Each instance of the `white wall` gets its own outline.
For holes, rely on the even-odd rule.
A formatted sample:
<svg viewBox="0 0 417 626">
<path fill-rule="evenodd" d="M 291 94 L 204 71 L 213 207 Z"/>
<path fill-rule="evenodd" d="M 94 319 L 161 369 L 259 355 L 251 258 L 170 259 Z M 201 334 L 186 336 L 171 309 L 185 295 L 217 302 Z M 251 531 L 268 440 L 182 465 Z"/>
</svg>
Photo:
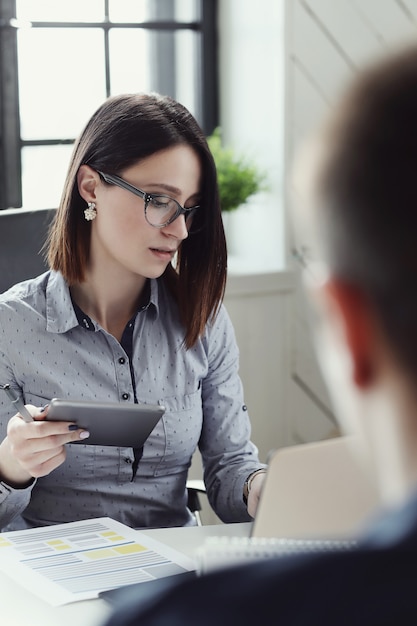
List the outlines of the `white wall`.
<svg viewBox="0 0 417 626">
<path fill-rule="evenodd" d="M 284 179 L 286 183 L 287 211 L 296 196 L 296 190 L 288 186 L 289 176 L 295 153 L 310 131 L 334 105 L 344 87 L 362 65 L 386 52 L 393 46 L 417 39 L 417 3 L 413 0 L 297 0 L 285 0 L 286 20 L 285 66 L 286 70 L 285 101 L 285 166 Z M 294 368 L 291 375 L 288 419 L 290 426 L 291 436 L 294 441 L 309 441 L 324 438 L 334 431 L 335 425 L 332 419 L 332 408 L 319 372 L 315 355 L 312 348 L 304 301 L 297 290 L 294 305 L 293 335 L 294 339 Z M 297 245 L 308 245 L 308 241 L 296 241 Z"/>
</svg>

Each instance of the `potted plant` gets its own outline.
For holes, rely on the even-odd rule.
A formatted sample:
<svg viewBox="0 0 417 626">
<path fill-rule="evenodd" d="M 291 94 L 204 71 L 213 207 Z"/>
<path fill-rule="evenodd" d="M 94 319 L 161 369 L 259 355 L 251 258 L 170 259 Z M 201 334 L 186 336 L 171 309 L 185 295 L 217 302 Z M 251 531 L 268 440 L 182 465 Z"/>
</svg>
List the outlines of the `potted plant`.
<svg viewBox="0 0 417 626">
<path fill-rule="evenodd" d="M 216 166 L 219 190 L 221 208 L 223 215 L 223 220 L 229 245 L 231 238 L 231 227 L 229 215 L 246 203 L 249 198 L 264 188 L 265 176 L 249 158 L 236 154 L 232 148 L 224 146 L 222 142 L 221 130 L 218 126 L 207 139 L 209 147 L 212 153 Z"/>
</svg>

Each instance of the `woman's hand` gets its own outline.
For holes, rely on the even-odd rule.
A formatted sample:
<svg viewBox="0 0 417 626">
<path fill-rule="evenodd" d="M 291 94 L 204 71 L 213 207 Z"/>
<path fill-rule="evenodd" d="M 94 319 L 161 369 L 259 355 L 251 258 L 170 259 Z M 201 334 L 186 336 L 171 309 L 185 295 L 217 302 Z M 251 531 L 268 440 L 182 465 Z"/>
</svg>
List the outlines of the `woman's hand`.
<svg viewBox="0 0 417 626">
<path fill-rule="evenodd" d="M 250 486 L 247 499 L 247 508 L 249 515 L 254 519 L 258 505 L 263 484 L 265 477 L 265 471 L 261 470 L 254 475 L 250 482 Z"/>
<path fill-rule="evenodd" d="M 34 418 L 34 422 L 26 423 L 18 413 L 9 420 L 6 437 L 0 445 L 0 479 L 15 488 L 27 486 L 35 478 L 47 475 L 63 463 L 66 457 L 65 443 L 85 439 L 90 435 L 87 430 L 73 429 L 75 425 L 68 422 L 54 422 L 45 420 L 49 408 L 41 409 L 31 405 L 25 405 Z"/>
</svg>

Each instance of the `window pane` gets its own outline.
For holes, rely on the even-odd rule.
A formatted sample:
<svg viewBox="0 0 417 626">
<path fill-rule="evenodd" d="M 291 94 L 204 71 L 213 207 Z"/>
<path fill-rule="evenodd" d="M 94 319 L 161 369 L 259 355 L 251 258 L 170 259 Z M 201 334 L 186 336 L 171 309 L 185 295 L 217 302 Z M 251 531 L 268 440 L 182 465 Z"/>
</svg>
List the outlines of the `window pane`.
<svg viewBox="0 0 417 626">
<path fill-rule="evenodd" d="M 195 21 L 199 16 L 199 0 L 143 0 L 140 2 L 137 0 L 110 0 L 109 5 L 109 12 L 110 20 L 114 22 L 126 22 L 133 23 L 154 20 L 165 20 L 169 16 L 178 21 Z"/>
<path fill-rule="evenodd" d="M 22 20 L 31 21 L 67 21 L 78 22 L 101 21 L 104 19 L 104 0 L 71 0 L 71 2 L 64 2 L 61 0 L 16 0 L 16 4 L 17 18 Z"/>
<path fill-rule="evenodd" d="M 22 148 L 22 182 L 23 208 L 27 209 L 50 208 L 56 208 L 60 201 L 63 186 L 73 148 L 73 145 L 60 145 L 56 146 L 39 146 L 33 147 L 31 146 Z"/>
<path fill-rule="evenodd" d="M 199 113 L 197 104 L 198 82 L 198 69 L 195 62 L 199 59 L 198 52 L 199 34 L 192 31 L 178 31 L 174 33 L 158 31 L 139 31 L 135 29 L 122 29 L 112 28 L 109 39 L 110 46 L 111 91 L 113 95 L 120 93 L 156 91 L 175 98 L 185 105 L 198 119 Z M 134 64 L 130 59 L 135 59 Z"/>
<path fill-rule="evenodd" d="M 103 33 L 100 29 L 40 29 L 25 29 L 18 32 L 19 78 L 21 129 L 22 139 L 72 138 L 77 136 L 94 110 L 106 99 Z"/>
<path fill-rule="evenodd" d="M 123 93 L 147 91 L 151 91 L 150 74 L 149 45 L 150 32 L 136 29 L 123 29 L 111 28 L 109 35 L 111 91 L 112 95 Z"/>
<path fill-rule="evenodd" d="M 195 21 L 201 19 L 200 10 L 200 0 L 176 0 L 175 5 L 175 17 L 177 21 Z"/>
<path fill-rule="evenodd" d="M 138 2 L 137 0 L 110 0 L 109 5 L 109 17 L 112 22 L 116 22 L 133 23 L 142 22 L 146 20 L 149 13 L 147 0 L 142 0 L 142 2 Z"/>
<path fill-rule="evenodd" d="M 176 99 L 190 110 L 200 123 L 202 123 L 198 97 L 199 93 L 199 84 L 201 80 L 201 70 L 200 66 L 196 66 L 200 59 L 200 34 L 192 31 L 178 31 L 175 36 L 176 48 L 176 53 L 175 57 L 176 63 Z"/>
</svg>

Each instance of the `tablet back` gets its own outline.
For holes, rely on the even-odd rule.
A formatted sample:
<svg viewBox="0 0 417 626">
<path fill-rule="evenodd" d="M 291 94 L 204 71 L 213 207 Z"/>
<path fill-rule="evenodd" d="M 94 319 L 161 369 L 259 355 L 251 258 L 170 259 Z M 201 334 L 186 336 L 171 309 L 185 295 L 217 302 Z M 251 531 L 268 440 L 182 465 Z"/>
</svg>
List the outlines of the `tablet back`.
<svg viewBox="0 0 417 626">
<path fill-rule="evenodd" d="M 298 539 L 338 539 L 354 537 L 369 518 L 381 506 L 377 490 L 357 461 L 352 437 L 340 437 L 333 439 L 314 443 L 302 444 L 281 449 L 275 452 L 269 464 L 260 502 L 252 529 L 252 537 L 282 537 Z"/>
<path fill-rule="evenodd" d="M 90 431 L 90 436 L 86 439 L 74 441 L 67 445 L 96 445 L 141 448 L 152 431 L 165 412 L 165 408 L 161 405 L 108 402 L 79 401 L 65 400 L 54 398 L 50 403 L 46 420 L 51 421 L 65 421 L 78 423 L 78 427 Z"/>
</svg>

